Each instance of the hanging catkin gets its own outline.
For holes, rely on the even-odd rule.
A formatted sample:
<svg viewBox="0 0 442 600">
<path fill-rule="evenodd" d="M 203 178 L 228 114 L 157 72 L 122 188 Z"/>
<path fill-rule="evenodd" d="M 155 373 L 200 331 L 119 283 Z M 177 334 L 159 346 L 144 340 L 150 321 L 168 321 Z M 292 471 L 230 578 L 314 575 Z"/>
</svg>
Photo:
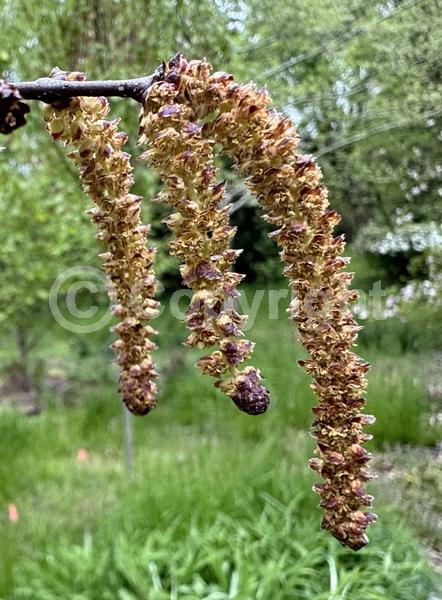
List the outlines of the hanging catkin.
<svg viewBox="0 0 442 600">
<path fill-rule="evenodd" d="M 353 275 L 343 271 L 349 260 L 341 256 L 345 245 L 343 236 L 333 237 L 333 230 L 340 216 L 328 208 L 327 190 L 321 184 L 321 172 L 313 157 L 297 153 L 298 138 L 289 120 L 267 107 L 271 102 L 266 90 L 257 90 L 253 84 L 239 86 L 229 74 L 221 73 L 211 74 L 211 67 L 204 61 L 187 61 L 178 55 L 166 65 L 163 84 L 157 84 L 157 98 L 164 92 L 169 103 L 181 114 L 189 114 L 192 109 L 200 119 L 207 118 L 202 135 L 222 145 L 223 152 L 234 159 L 236 167 L 265 211 L 265 219 L 277 228 L 271 235 L 281 248 L 281 257 L 287 265 L 284 271 L 296 296 L 290 307 L 290 315 L 297 325 L 300 340 L 311 357 L 299 363 L 313 376 L 313 388 L 320 402 L 314 410 L 313 434 L 317 441 L 318 456 L 309 465 L 323 477 L 324 482 L 314 486 L 324 510 L 323 527 L 327 529 L 342 543 L 356 550 L 368 543 L 366 528 L 377 516 L 362 509 L 371 505 L 372 497 L 366 493 L 363 486 L 374 475 L 365 467 L 371 456 L 361 445 L 372 437 L 363 432 L 363 426 L 374 422 L 374 418 L 361 412 L 364 406 L 365 374 L 369 366 L 352 351 L 359 329 L 348 306 L 357 298 L 357 292 L 348 289 Z"/>
<path fill-rule="evenodd" d="M 190 105 L 185 106 L 176 101 L 178 83 L 171 81 L 149 87 L 140 121 L 140 143 L 149 145 L 143 156 L 158 172 L 167 186 L 157 199 L 173 206 L 175 210 L 165 221 L 176 236 L 170 245 L 172 254 L 180 258 L 183 283 L 192 289 L 194 293 L 186 314 L 186 322 L 191 332 L 186 342 L 188 346 L 203 348 L 215 346 L 216 350 L 200 359 L 197 364 L 201 371 L 216 378 L 215 385 L 227 394 L 242 411 L 255 415 L 263 413 L 267 408 L 269 401 L 268 391 L 261 385 L 260 371 L 251 365 L 239 370 L 238 365 L 250 357 L 254 344 L 248 340 L 240 338 L 245 317 L 238 314 L 231 304 L 238 293 L 235 288 L 244 277 L 230 270 L 240 252 L 229 247 L 236 229 L 229 224 L 229 207 L 220 208 L 224 199 L 225 185 L 216 181 L 217 171 L 213 163 L 213 140 L 202 135 L 202 124 L 198 122 L 198 116 Z"/>
<path fill-rule="evenodd" d="M 140 224 L 140 197 L 129 193 L 133 182 L 130 155 L 121 149 L 127 141 L 126 133 L 118 130 L 118 120 L 104 120 L 110 109 L 106 98 L 76 97 L 67 102 L 46 106 L 43 112 L 52 138 L 77 149 L 68 155 L 79 167 L 81 180 L 84 188 L 95 204 L 95 208 L 88 211 L 92 220 L 100 230 L 97 237 L 106 247 L 104 268 L 112 283 L 111 296 L 117 302 L 111 309 L 120 322 L 113 328 L 120 338 L 112 344 L 118 354 L 117 361 L 121 369 L 119 383 L 124 403 L 133 413 L 141 415 L 148 413 L 156 404 L 157 387 L 155 381 L 158 376 L 151 355 L 156 346 L 149 338 L 157 332 L 145 322 L 157 315 L 157 303 L 154 299 L 155 289 L 155 279 L 153 268 L 155 249 L 146 246 L 146 236 L 150 226 Z M 63 72 L 56 68 L 51 72 L 51 77 L 70 80 L 85 80 L 84 74 Z"/>
</svg>

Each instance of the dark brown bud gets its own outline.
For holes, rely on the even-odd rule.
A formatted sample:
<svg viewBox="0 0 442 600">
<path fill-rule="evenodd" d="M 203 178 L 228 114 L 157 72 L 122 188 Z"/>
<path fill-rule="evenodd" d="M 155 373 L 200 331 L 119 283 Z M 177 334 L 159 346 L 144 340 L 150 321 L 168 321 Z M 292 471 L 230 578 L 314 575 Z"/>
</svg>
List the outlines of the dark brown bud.
<svg viewBox="0 0 442 600">
<path fill-rule="evenodd" d="M 21 95 L 13 84 L 0 80 L 0 133 L 4 134 L 8 134 L 20 127 L 26 124 L 26 120 L 25 115 L 30 112 L 30 108 L 23 100 Z"/>
<path fill-rule="evenodd" d="M 238 408 L 242 411 L 250 415 L 257 415 L 262 414 L 267 410 L 269 403 L 269 391 L 260 384 L 261 378 L 259 371 L 253 367 L 248 367 L 235 378 L 233 383 L 234 387 L 230 396 Z"/>
</svg>

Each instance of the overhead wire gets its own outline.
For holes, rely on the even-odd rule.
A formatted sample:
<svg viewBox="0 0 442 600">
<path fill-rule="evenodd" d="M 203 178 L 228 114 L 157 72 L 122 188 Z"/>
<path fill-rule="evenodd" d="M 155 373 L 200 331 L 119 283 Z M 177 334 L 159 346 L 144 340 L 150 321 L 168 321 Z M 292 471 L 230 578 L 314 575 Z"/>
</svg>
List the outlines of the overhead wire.
<svg viewBox="0 0 442 600">
<path fill-rule="evenodd" d="M 337 50 L 343 47 L 349 42 L 357 37 L 367 34 L 373 27 L 389 19 L 397 17 L 405 11 L 410 9 L 428 0 L 413 0 L 407 4 L 399 7 L 390 13 L 374 20 L 364 27 L 361 27 L 352 31 L 347 31 L 333 38 L 327 43 L 320 46 L 314 50 L 309 52 L 304 52 L 287 60 L 276 67 L 267 70 L 257 77 L 257 81 L 267 80 L 302 63 L 317 57 L 331 50 Z M 356 23 L 361 20 L 355 19 Z"/>
<path fill-rule="evenodd" d="M 323 100 L 343 99 L 350 96 L 369 91 L 369 86 L 376 83 L 375 76 L 366 77 L 365 81 L 340 92 L 332 92 L 309 94 L 297 98 L 295 97 L 292 102 L 287 102 L 285 106 L 297 109 L 300 106 L 307 104 L 316 105 Z M 406 64 L 408 67 L 417 66 L 427 63 L 430 59 L 426 56 Z M 392 88 L 388 87 L 384 87 L 375 95 L 377 96 L 384 94 Z"/>
<path fill-rule="evenodd" d="M 438 111 L 434 111 L 413 119 L 409 119 L 381 125 L 368 131 L 358 134 L 325 147 L 315 154 L 318 158 L 335 151 L 365 140 L 371 137 L 394 130 L 409 128 L 422 128 L 424 120 L 426 123 L 428 120 L 437 118 L 442 116 L 442 110 Z"/>
<path fill-rule="evenodd" d="M 244 48 L 239 48 L 238 51 L 239 54 L 247 54 L 251 52 L 255 52 L 260 50 L 264 48 L 267 48 L 275 44 L 281 40 L 281 35 L 276 34 L 256 43 L 250 45 Z M 360 9 L 365 8 L 367 4 L 366 0 L 362 0 L 361 2 L 354 7 L 348 10 L 347 14 L 351 15 L 358 12 Z M 352 22 L 360 20 L 355 18 Z M 330 39 L 336 36 L 331 35 Z"/>
</svg>

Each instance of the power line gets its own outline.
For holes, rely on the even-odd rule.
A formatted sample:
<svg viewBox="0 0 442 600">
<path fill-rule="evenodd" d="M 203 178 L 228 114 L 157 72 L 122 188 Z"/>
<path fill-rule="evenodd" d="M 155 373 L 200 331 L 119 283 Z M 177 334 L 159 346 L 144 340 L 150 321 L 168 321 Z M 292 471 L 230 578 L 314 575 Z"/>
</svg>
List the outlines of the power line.
<svg viewBox="0 0 442 600">
<path fill-rule="evenodd" d="M 318 152 L 315 153 L 318 158 L 335 151 L 365 140 L 375 136 L 389 131 L 407 128 L 421 128 L 424 121 L 442 116 L 442 110 L 422 115 L 419 119 L 398 121 L 394 123 L 388 123 L 377 127 L 363 133 L 361 133 L 326 147 Z M 225 203 L 230 205 L 230 215 L 255 198 L 245 190 L 242 196 L 241 194 L 238 199 L 233 201 Z M 233 199 L 234 194 L 231 195 Z"/>
<path fill-rule="evenodd" d="M 316 49 L 310 52 L 305 52 L 282 63 L 277 67 L 267 70 L 258 77 L 257 81 L 267 80 L 297 65 L 321 55 L 333 49 L 336 50 L 344 46 L 353 39 L 369 32 L 372 27 L 381 23 L 389 19 L 394 18 L 405 11 L 427 0 L 414 0 L 408 4 L 400 7 L 388 14 L 373 21 L 366 26 L 352 31 L 348 31 L 332 39 L 329 43 L 321 45 Z M 354 23 L 359 20 L 355 19 Z"/>
<path fill-rule="evenodd" d="M 342 92 L 329 92 L 322 94 L 319 93 L 307 95 L 297 98 L 293 98 L 293 101 L 285 104 L 286 107 L 297 109 L 299 106 L 307 104 L 315 104 L 321 101 L 330 99 L 330 100 L 348 97 L 354 95 L 367 91 L 370 80 L 369 78 L 366 82 L 353 86 L 347 90 L 343 90 Z"/>
<path fill-rule="evenodd" d="M 251 52 L 255 52 L 273 45 L 279 41 L 281 41 L 281 36 L 275 34 L 257 43 L 248 46 L 244 48 L 239 48 L 238 51 L 239 54 L 246 54 Z M 366 6 L 367 4 L 366 0 L 362 0 L 358 5 L 350 9 L 347 13 L 347 15 L 353 15 Z M 360 19 L 356 18 L 352 20 L 352 25 L 353 24 Z M 331 40 L 334 36 L 330 36 Z"/>
<path fill-rule="evenodd" d="M 421 115 L 418 119 L 398 121 L 397 122 L 384 124 L 363 133 L 358 134 L 325 147 L 325 148 L 316 153 L 318 158 L 335 151 L 365 140 L 369 138 L 392 130 L 408 128 L 421 128 L 424 121 L 442 116 L 442 110 Z"/>
<path fill-rule="evenodd" d="M 279 36 L 275 35 L 260 42 L 256 44 L 249 46 L 245 48 L 240 48 L 237 50 L 238 54 L 246 54 L 250 52 L 255 52 L 261 49 L 266 48 L 274 44 L 280 40 Z"/>
<path fill-rule="evenodd" d="M 343 99 L 355 95 L 369 91 L 369 85 L 376 82 L 375 75 L 367 78 L 364 82 L 353 86 L 348 89 L 341 92 L 329 92 L 322 94 L 319 93 L 315 94 L 305 95 L 297 98 L 295 97 L 292 102 L 287 102 L 285 106 L 296 109 L 300 106 L 307 104 L 316 104 L 324 100 Z M 407 68 L 414 66 L 419 66 L 428 62 L 429 60 L 428 56 L 425 56 L 406 64 Z M 381 89 L 376 95 L 376 97 L 389 91 L 390 91 L 392 86 L 388 86 Z M 413 71 L 413 76 L 416 74 Z"/>
</svg>

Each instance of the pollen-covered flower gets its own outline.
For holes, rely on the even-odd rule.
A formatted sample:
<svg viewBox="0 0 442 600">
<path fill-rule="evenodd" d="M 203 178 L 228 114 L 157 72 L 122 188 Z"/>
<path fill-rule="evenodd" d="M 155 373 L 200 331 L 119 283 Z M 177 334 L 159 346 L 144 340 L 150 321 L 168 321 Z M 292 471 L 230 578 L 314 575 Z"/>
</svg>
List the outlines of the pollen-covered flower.
<svg viewBox="0 0 442 600">
<path fill-rule="evenodd" d="M 241 371 L 238 366 L 249 358 L 253 350 L 253 343 L 241 338 L 245 317 L 239 314 L 232 305 L 232 300 L 237 294 L 235 287 L 244 277 L 230 270 L 240 252 L 229 247 L 236 229 L 230 225 L 228 207 L 221 208 L 224 198 L 225 184 L 217 182 L 217 170 L 213 164 L 214 139 L 202 135 L 202 124 L 192 106 L 183 105 L 179 96 L 180 78 L 178 72 L 176 77 L 168 77 L 149 88 L 140 120 L 140 143 L 149 145 L 143 156 L 158 172 L 167 186 L 157 199 L 172 206 L 175 210 L 165 221 L 175 235 L 170 244 L 172 254 L 180 258 L 183 283 L 194 291 L 186 315 L 186 322 L 191 332 L 186 341 L 186 345 L 203 349 L 216 346 L 212 354 L 202 357 L 197 364 L 202 372 L 215 378 L 217 387 L 223 390 L 243 412 L 258 415 L 266 410 L 269 402 L 268 392 L 261 384 L 261 374 L 251 366 Z"/>
<path fill-rule="evenodd" d="M 271 101 L 265 89 L 257 89 L 253 84 L 239 85 L 226 73 L 211 73 L 211 67 L 204 61 L 187 61 L 178 55 L 166 66 L 163 85 L 157 84 L 155 95 L 147 100 L 146 111 L 170 111 L 170 126 L 155 131 L 155 117 L 145 112 L 143 126 L 155 146 L 163 144 L 162 169 L 166 178 L 176 160 L 175 143 L 182 137 L 174 122 L 192 120 L 192 114 L 206 121 L 202 132 L 197 134 L 202 145 L 199 153 L 207 157 L 209 144 L 218 143 L 231 158 L 264 209 L 266 220 L 276 227 L 271 236 L 281 247 L 281 257 L 286 264 L 284 272 L 296 297 L 289 309 L 290 316 L 297 324 L 300 340 L 311 356 L 300 364 L 313 376 L 313 388 L 320 403 L 314 410 L 313 436 L 317 439 L 318 456 L 310 465 L 323 476 L 324 482 L 315 486 L 324 510 L 323 525 L 342 543 L 356 550 L 369 542 L 364 530 L 377 516 L 361 509 L 371 505 L 372 497 L 365 492 L 362 485 L 374 476 L 365 466 L 371 456 L 361 445 L 371 437 L 363 432 L 363 427 L 375 419 L 362 413 L 368 365 L 351 350 L 360 329 L 348 307 L 358 296 L 348 288 L 353 275 L 343 271 L 349 260 L 341 256 L 345 243 L 342 236 L 334 237 L 333 230 L 340 216 L 328 207 L 327 189 L 321 184 L 321 172 L 313 157 L 297 153 L 298 139 L 290 120 L 268 108 Z M 245 371 L 241 381 L 237 380 L 235 402 L 241 405 L 244 392 L 254 389 L 255 375 Z M 172 176 L 170 184 L 175 193 L 177 205 L 184 197 L 190 202 L 183 179 Z M 216 354 L 212 360 L 204 360 L 205 370 L 218 372 L 220 357 Z M 218 262 L 210 262 L 203 266 L 215 281 L 218 274 Z M 242 350 L 231 347 L 228 352 L 233 361 Z M 253 391 L 257 404 L 261 393 Z M 193 171 L 193 178 L 198 181 L 198 171 Z"/>
<path fill-rule="evenodd" d="M 157 315 L 157 302 L 154 298 L 156 283 L 153 268 L 155 249 L 146 246 L 146 236 L 150 226 L 140 224 L 140 197 L 129 193 L 133 180 L 129 154 L 121 150 L 127 140 L 127 135 L 118 129 L 118 120 L 105 120 L 110 108 L 106 98 L 80 97 L 55 105 L 49 105 L 44 108 L 44 116 L 52 137 L 66 145 L 76 147 L 68 155 L 79 167 L 83 187 L 96 206 L 88 212 L 99 230 L 97 237 L 106 247 L 106 252 L 101 255 L 104 259 L 104 268 L 111 281 L 111 295 L 116 304 L 111 309 L 120 322 L 113 328 L 120 338 L 111 345 L 117 350 L 117 362 L 120 367 L 120 389 L 125 405 L 133 412 L 140 415 L 148 413 L 156 404 L 157 386 L 155 381 L 158 376 L 151 355 L 156 346 L 149 338 L 157 332 L 145 322 Z M 84 80 L 84 75 L 80 73 L 67 73 L 54 68 L 51 77 L 72 80 Z"/>
<path fill-rule="evenodd" d="M 30 112 L 30 108 L 23 100 L 21 95 L 15 86 L 0 79 L 0 133 L 7 134 L 20 127 L 26 123 L 25 115 Z"/>
</svg>

